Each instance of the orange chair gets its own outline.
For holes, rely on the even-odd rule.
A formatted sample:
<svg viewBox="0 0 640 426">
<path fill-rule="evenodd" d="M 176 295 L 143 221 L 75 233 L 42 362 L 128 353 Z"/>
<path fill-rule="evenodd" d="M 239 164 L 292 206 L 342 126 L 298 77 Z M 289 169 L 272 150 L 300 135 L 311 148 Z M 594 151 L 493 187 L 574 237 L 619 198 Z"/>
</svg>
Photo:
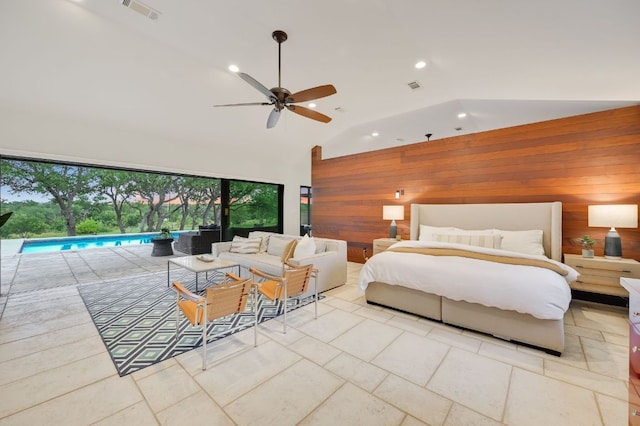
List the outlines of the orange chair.
<svg viewBox="0 0 640 426">
<path fill-rule="evenodd" d="M 257 315 L 256 302 L 257 298 L 250 278 L 243 279 L 227 272 L 224 283 L 206 288 L 204 296 L 198 296 L 187 289 L 179 282 L 174 282 L 173 287 L 177 295 L 176 320 L 176 340 L 178 336 L 178 328 L 181 310 L 192 326 L 202 326 L 203 349 L 202 354 L 203 359 L 202 370 L 206 370 L 206 354 L 207 340 L 241 328 L 246 326 L 245 324 L 211 335 L 207 336 L 207 323 L 213 320 L 244 312 L 248 299 L 252 299 L 254 322 L 254 347 L 257 346 Z"/>
<path fill-rule="evenodd" d="M 254 268 L 250 268 L 253 278 L 258 291 L 270 300 L 279 302 L 278 307 L 279 312 L 280 306 L 284 306 L 283 333 L 286 333 L 287 307 L 287 301 L 293 297 L 298 297 L 302 295 L 307 291 L 311 278 L 314 280 L 315 316 L 317 320 L 317 303 L 318 299 L 317 288 L 317 278 L 318 270 L 313 268 L 313 265 L 295 266 L 286 262 L 282 277 L 268 274 Z M 264 281 L 256 281 L 257 276 Z"/>
</svg>

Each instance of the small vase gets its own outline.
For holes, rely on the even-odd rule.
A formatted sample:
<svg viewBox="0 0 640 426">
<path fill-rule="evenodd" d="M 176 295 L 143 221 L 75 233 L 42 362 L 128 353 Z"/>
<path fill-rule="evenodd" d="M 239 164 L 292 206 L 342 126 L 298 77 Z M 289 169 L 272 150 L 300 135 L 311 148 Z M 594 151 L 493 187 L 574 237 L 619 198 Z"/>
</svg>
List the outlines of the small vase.
<svg viewBox="0 0 640 426">
<path fill-rule="evenodd" d="M 594 250 L 592 249 L 582 249 L 582 257 L 587 258 L 593 258 L 594 256 Z"/>
</svg>

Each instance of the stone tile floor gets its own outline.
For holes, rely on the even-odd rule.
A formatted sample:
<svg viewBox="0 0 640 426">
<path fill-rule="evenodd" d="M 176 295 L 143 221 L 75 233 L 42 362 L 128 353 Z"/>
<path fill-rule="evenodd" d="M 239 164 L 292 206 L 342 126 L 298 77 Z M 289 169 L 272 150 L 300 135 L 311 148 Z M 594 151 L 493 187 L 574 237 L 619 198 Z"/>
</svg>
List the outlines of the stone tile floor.
<svg viewBox="0 0 640 426">
<path fill-rule="evenodd" d="M 2 256 L 2 296 L 4 308 L 0 323 L 0 424 L 129 425 L 237 424 L 398 425 L 543 425 L 627 425 L 627 397 L 628 333 L 625 309 L 575 301 L 566 315 L 567 351 L 560 357 L 388 309 L 367 305 L 356 286 L 361 265 L 350 262 L 347 285 L 330 291 L 320 303 L 319 318 L 313 319 L 313 304 L 290 314 L 286 336 L 278 319 L 260 324 L 258 347 L 253 347 L 251 329 L 209 345 L 207 370 L 202 372 L 200 350 L 195 350 L 124 377 L 119 377 L 82 301 L 76 286 L 109 278 L 166 270 L 167 258 L 150 258 L 150 246 L 133 248 L 100 249 L 50 254 Z"/>
</svg>

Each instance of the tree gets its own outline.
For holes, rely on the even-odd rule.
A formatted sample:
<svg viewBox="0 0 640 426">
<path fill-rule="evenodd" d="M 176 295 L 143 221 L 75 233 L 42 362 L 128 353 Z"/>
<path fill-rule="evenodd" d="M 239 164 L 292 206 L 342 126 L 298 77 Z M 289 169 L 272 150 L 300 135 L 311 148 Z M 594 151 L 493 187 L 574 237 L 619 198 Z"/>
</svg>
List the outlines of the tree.
<svg viewBox="0 0 640 426">
<path fill-rule="evenodd" d="M 132 181 L 131 177 L 132 173 L 126 171 L 99 169 L 96 172 L 96 178 L 95 189 L 99 194 L 107 197 L 111 203 L 115 213 L 118 227 L 121 233 L 126 233 L 126 229 L 123 220 L 123 215 L 124 207 L 128 201 L 132 199 L 135 192 L 135 186 Z"/>
<path fill-rule="evenodd" d="M 76 236 L 76 217 L 74 213 L 74 202 L 78 197 L 87 195 L 91 193 L 92 174 L 90 168 L 80 166 L 62 165 L 29 161 L 3 160 L 0 164 L 1 169 L 0 184 L 9 187 L 12 193 L 47 194 L 51 195 L 60 209 L 66 225 L 67 235 Z"/>
<path fill-rule="evenodd" d="M 140 228 L 140 232 L 156 232 L 160 231 L 164 219 L 170 216 L 164 213 L 162 208 L 165 203 L 169 203 L 179 197 L 174 191 L 175 185 L 174 176 L 150 173 L 135 173 L 132 177 L 135 183 L 135 189 L 131 192 L 143 200 L 147 208 L 142 214 Z"/>
</svg>

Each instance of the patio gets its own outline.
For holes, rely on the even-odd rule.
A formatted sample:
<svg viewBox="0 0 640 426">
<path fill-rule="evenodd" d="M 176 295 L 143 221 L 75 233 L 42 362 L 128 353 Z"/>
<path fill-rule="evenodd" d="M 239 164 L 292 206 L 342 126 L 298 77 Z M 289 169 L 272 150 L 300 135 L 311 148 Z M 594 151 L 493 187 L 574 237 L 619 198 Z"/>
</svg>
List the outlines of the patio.
<svg viewBox="0 0 640 426">
<path fill-rule="evenodd" d="M 0 308 L 0 317 L 4 309 L 9 295 L 58 287 L 72 286 L 91 283 L 109 279 L 138 275 L 153 272 L 166 271 L 168 258 L 182 256 L 181 252 L 172 256 L 152 257 L 151 252 L 153 247 L 150 243 L 145 245 L 71 251 L 65 251 L 35 254 L 18 254 L 19 245 L 11 240 L 2 240 L 2 248 L 0 278 L 1 287 Z"/>
</svg>

